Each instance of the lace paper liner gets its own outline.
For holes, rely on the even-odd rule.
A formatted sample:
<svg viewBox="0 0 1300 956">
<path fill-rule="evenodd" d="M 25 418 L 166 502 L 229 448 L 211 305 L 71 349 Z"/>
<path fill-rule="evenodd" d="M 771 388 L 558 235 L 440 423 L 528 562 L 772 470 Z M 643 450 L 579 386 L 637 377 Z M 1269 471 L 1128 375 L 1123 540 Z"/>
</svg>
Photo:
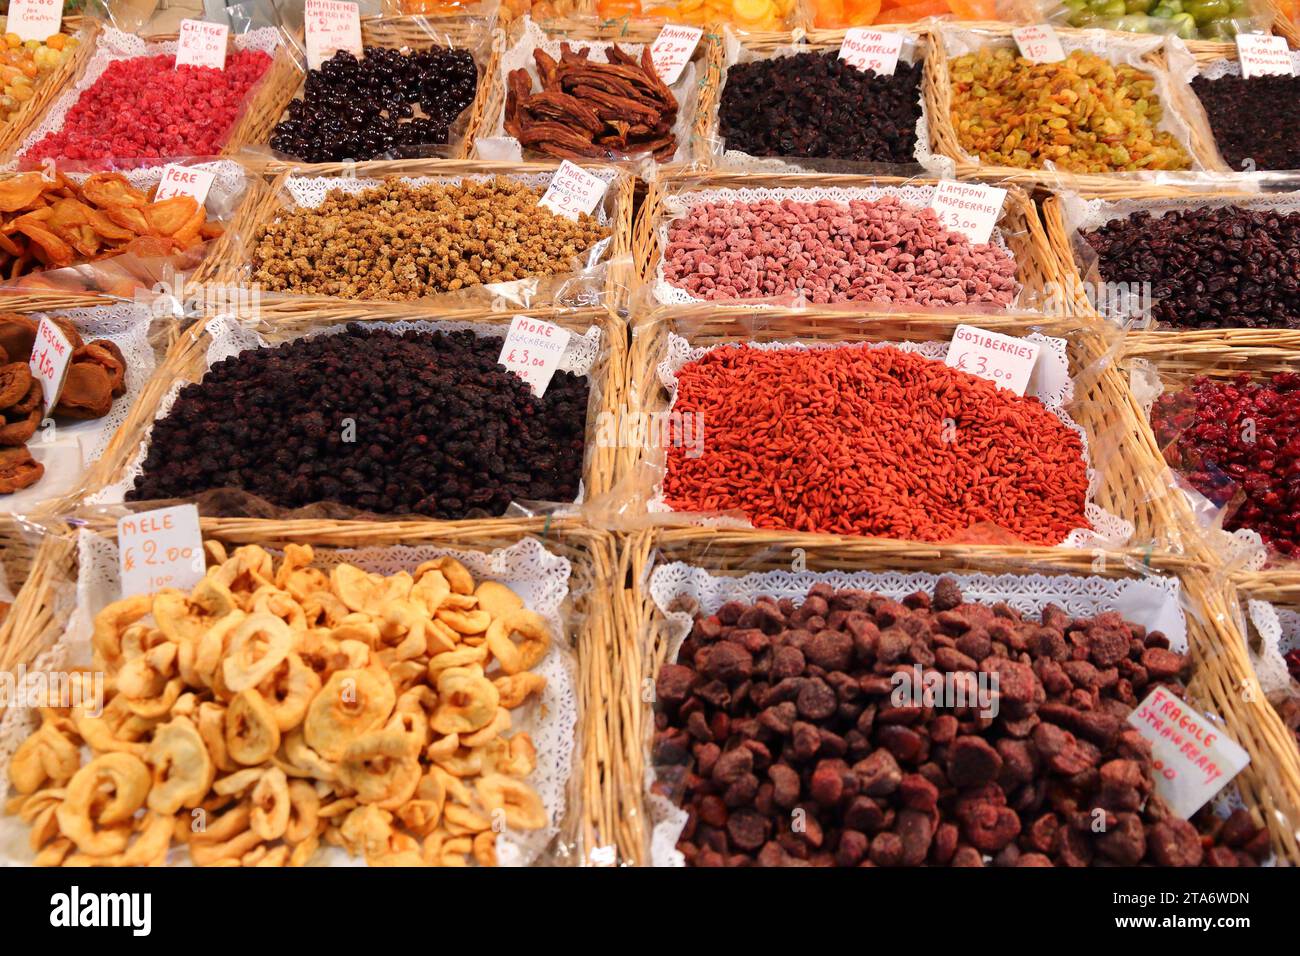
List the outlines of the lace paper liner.
<svg viewBox="0 0 1300 956">
<path fill-rule="evenodd" d="M 155 353 L 148 336 L 153 313 L 148 307 L 135 304 L 118 304 L 92 308 L 59 310 L 31 315 L 37 321 L 44 315 L 66 318 L 74 324 L 85 341 L 108 340 L 119 346 L 126 363 L 125 394 L 114 399 L 109 412 L 103 418 L 86 420 L 60 418 L 52 425 L 42 425 L 28 444 L 28 449 L 36 459 L 46 465 L 46 475 L 34 485 L 9 495 L 0 496 L 0 508 L 6 513 L 23 513 L 77 488 L 90 465 L 102 457 L 117 430 L 125 421 L 156 366 Z"/>
<path fill-rule="evenodd" d="M 46 113 L 36 128 L 27 136 L 18 152 L 19 157 L 47 135 L 61 130 L 67 114 L 76 103 L 82 93 L 93 85 L 113 62 L 161 54 L 175 54 L 178 47 L 178 40 L 146 43 L 141 37 L 110 27 L 103 27 L 96 41 L 96 48 L 77 84 L 58 99 Z M 234 36 L 234 45 L 237 50 L 259 50 L 273 57 L 281 39 L 279 31 L 270 26 Z"/>
<path fill-rule="evenodd" d="M 1093 54 L 1117 65 L 1126 64 L 1150 74 L 1155 82 L 1155 93 L 1161 107 L 1161 118 L 1157 126 L 1158 130 L 1169 132 L 1183 148 L 1189 158 L 1189 170 L 1204 171 L 1192 146 L 1192 135 L 1188 124 L 1176 110 L 1172 77 L 1142 60 L 1144 56 L 1161 49 L 1164 45 L 1164 35 L 1129 36 L 1106 30 L 1085 30 L 1071 34 L 1057 34 L 1065 54 L 1078 50 Z M 948 60 L 984 48 L 1014 48 L 1015 44 L 1011 37 L 993 36 L 985 32 L 943 24 L 938 24 Z M 977 164 L 982 162 L 958 146 L 962 161 Z M 1054 172 L 1055 163 L 1047 162 L 1040 169 Z"/>
<path fill-rule="evenodd" d="M 206 355 L 204 374 L 216 363 L 251 349 L 275 347 L 275 343 L 270 343 L 231 316 L 220 316 L 206 323 L 205 329 L 213 338 Z M 603 333 L 599 327 L 593 325 L 583 334 L 572 333 L 556 370 L 588 377 L 600 357 L 604 346 Z M 445 332 L 468 330 L 481 337 L 502 337 L 505 330 L 500 326 L 464 321 L 407 321 L 368 323 L 366 327 L 383 329 L 399 333 L 408 331 Z M 87 501 L 94 504 L 113 504 L 122 502 L 142 472 L 152 436 L 151 425 L 136 454 L 121 479 L 89 497 Z M 172 385 L 161 402 L 154 418 L 154 424 L 168 416 L 182 388 L 189 382 L 179 381 Z M 347 326 L 336 325 L 305 332 L 302 338 L 342 333 Z M 575 504 L 583 501 L 581 484 Z"/>
<path fill-rule="evenodd" d="M 1300 611 L 1275 605 L 1261 600 L 1249 599 L 1246 604 L 1248 616 L 1260 639 L 1260 646 L 1258 650 L 1248 644 L 1252 664 L 1262 690 L 1266 695 L 1290 689 L 1291 679 L 1284 655 L 1300 646 Z"/>
<path fill-rule="evenodd" d="M 1126 580 L 1075 576 L 953 574 L 967 601 L 989 604 L 1004 601 L 1026 615 L 1038 616 L 1049 603 L 1057 604 L 1074 617 L 1089 617 L 1107 610 L 1119 610 L 1126 619 L 1166 633 L 1174 650 L 1185 653 L 1188 647 L 1185 619 L 1181 607 L 1181 585 L 1176 578 L 1160 576 Z M 681 596 L 693 599 L 703 614 L 713 613 L 726 602 L 736 600 L 752 604 L 759 595 L 800 600 L 814 584 L 825 582 L 835 589 L 855 588 L 878 592 L 896 600 L 916 591 L 932 591 L 940 575 L 926 573 L 876 572 L 757 572 L 738 577 L 720 575 L 678 561 L 657 566 L 649 577 L 649 593 L 664 618 L 669 641 L 666 660 L 675 662 L 683 640 L 690 633 L 692 618 L 688 612 L 669 610 Z M 676 847 L 688 814 L 664 795 L 648 792 L 657 775 L 647 749 L 647 806 L 652 821 L 651 858 L 653 866 L 685 866 L 684 859 Z"/>
<path fill-rule="evenodd" d="M 511 733 L 529 732 L 537 747 L 537 767 L 526 780 L 541 796 L 551 822 L 546 829 L 524 833 L 507 830 L 497 838 L 498 861 L 505 866 L 529 866 L 558 833 L 566 810 L 566 791 L 573 764 L 578 711 L 575 661 L 566 641 L 558 640 L 534 672 L 544 675 L 548 682 L 538 698 L 513 711 Z M 368 571 L 387 574 L 413 569 L 423 562 L 446 554 L 458 558 L 478 580 L 500 581 L 516 591 L 528 607 L 545 617 L 556 635 L 565 635 L 561 608 L 569 594 L 570 560 L 549 552 L 533 538 L 488 553 L 424 546 L 392 546 L 317 552 L 315 566 L 327 568 L 346 560 Z M 78 605 L 66 631 L 52 648 L 40 656 L 31 671 L 63 668 L 90 661 L 93 614 L 117 598 L 120 592 L 117 545 L 114 541 L 82 530 L 78 542 L 80 564 L 76 588 Z M 13 706 L 0 721 L 0 803 L 9 795 L 8 765 L 15 749 L 39 723 L 37 715 Z M 29 866 L 33 855 L 26 840 L 30 828 L 16 817 L 0 815 L 0 864 Z M 320 858 L 332 865 L 355 864 L 342 849 L 324 847 Z M 183 848 L 172 848 L 169 864 L 187 860 Z"/>
<path fill-rule="evenodd" d="M 853 200 L 876 202 L 892 197 L 910 207 L 927 208 L 937 186 L 843 187 L 821 187 L 801 188 L 738 188 L 687 189 L 664 197 L 664 209 L 656 229 L 661 254 L 655 272 L 654 293 L 658 302 L 671 305 L 726 301 L 701 299 L 671 284 L 665 276 L 666 255 L 669 244 L 669 227 L 674 220 L 686 214 L 692 206 L 710 203 L 738 202 L 750 204 L 769 200 L 778 202 L 788 200 L 811 203 L 830 200 L 844 205 Z M 995 227 L 989 242 L 1012 261 L 1016 261 L 1004 238 L 1001 228 Z M 1017 280 L 1015 296 L 1005 308 L 1009 311 L 1015 308 L 1024 286 Z"/>
<path fill-rule="evenodd" d="M 499 83 L 507 90 L 509 73 L 524 67 L 532 79 L 535 89 L 541 88 L 533 53 L 534 49 L 540 49 L 558 60 L 561 54 L 561 43 L 568 43 L 576 53 L 588 48 L 590 62 L 608 63 L 604 47 L 617 43 L 620 48 L 632 56 L 640 57 L 644 44 L 623 42 L 617 38 L 605 40 L 586 40 L 563 37 L 553 39 L 529 17 L 525 16 L 522 22 L 522 33 L 517 43 L 502 53 L 499 70 Z M 697 66 L 693 60 L 688 62 L 676 82 L 668 86 L 678 102 L 677 116 L 672 131 L 677 139 L 678 146 L 673 158 L 674 163 L 690 162 L 693 142 L 691 130 L 698 102 L 698 91 L 704 79 L 697 80 Z M 490 136 L 511 139 L 505 129 L 505 101 Z"/>
<path fill-rule="evenodd" d="M 712 120 L 712 152 L 722 160 L 717 164 L 721 168 L 778 174 L 816 172 L 801 165 L 798 158 L 758 157 L 739 150 L 725 148 L 726 140 L 721 134 L 717 115 Z M 915 160 L 930 174 L 938 178 L 955 178 L 955 164 L 950 158 L 931 152 L 930 145 L 928 108 L 922 84 L 919 100 L 921 111 L 916 124 Z M 721 81 L 725 84 L 729 68 L 736 64 L 787 57 L 801 53 L 818 52 L 800 44 L 779 47 L 769 52 L 760 52 L 743 47 L 739 38 L 729 26 L 724 26 L 723 34 L 725 57 Z M 918 36 L 900 31 L 890 31 L 902 34 L 904 38 L 899 58 L 902 63 L 913 64 L 920 53 Z"/>
<path fill-rule="evenodd" d="M 1213 550 L 1223 556 L 1224 561 L 1233 567 L 1248 571 L 1261 571 L 1268 563 L 1268 550 L 1259 532 L 1244 528 L 1229 532 L 1213 524 L 1221 510 L 1180 478 L 1176 486 L 1183 495 Z M 1130 388 L 1149 425 L 1154 404 L 1164 391 L 1164 385 L 1154 364 L 1141 358 L 1130 361 Z"/>
<path fill-rule="evenodd" d="M 1074 549 L 1102 547 L 1120 548 L 1132 537 L 1135 529 L 1131 523 L 1102 509 L 1091 500 L 1095 496 L 1100 478 L 1092 466 L 1087 431 L 1072 419 L 1065 407 L 1073 398 L 1074 384 L 1068 373 L 1067 342 L 1063 339 L 1032 333 L 1024 338 L 1043 347 L 1026 394 L 1037 398 L 1068 428 L 1077 434 L 1082 444 L 1088 482 L 1085 511 L 1090 527 L 1074 529 L 1059 546 Z M 683 337 L 670 332 L 665 357 L 655 366 L 660 383 L 670 393 L 669 412 L 677 401 L 677 373 L 688 363 L 699 360 L 708 352 L 725 345 L 694 347 Z M 745 342 L 748 347 L 763 350 L 862 347 L 874 348 L 891 347 L 936 361 L 945 361 L 950 341 L 862 343 L 848 346 L 836 343 L 785 342 Z M 647 505 L 648 511 L 660 513 L 676 512 L 664 501 L 661 468 L 654 495 Z M 696 524 L 749 527 L 749 523 L 732 517 L 715 518 L 701 517 Z"/>
</svg>

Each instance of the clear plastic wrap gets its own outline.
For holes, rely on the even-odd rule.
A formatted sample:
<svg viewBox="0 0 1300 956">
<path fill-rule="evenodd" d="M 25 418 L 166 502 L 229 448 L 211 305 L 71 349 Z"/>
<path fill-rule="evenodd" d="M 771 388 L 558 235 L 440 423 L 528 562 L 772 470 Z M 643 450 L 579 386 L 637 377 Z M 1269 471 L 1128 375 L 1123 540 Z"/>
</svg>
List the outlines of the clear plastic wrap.
<svg viewBox="0 0 1300 956">
<path fill-rule="evenodd" d="M 1234 0 L 1220 17 L 1203 17 L 1203 24 L 1198 22 L 1189 11 L 1184 11 L 1183 4 L 1173 5 L 1153 0 L 1143 3 L 1139 12 L 1128 9 L 1130 3 L 1121 11 L 1109 2 L 1085 3 L 1078 0 L 1021 0 L 1031 20 L 1046 22 L 1055 26 L 1097 29 L 1130 33 L 1147 33 L 1191 40 L 1229 42 L 1236 33 L 1268 33 L 1273 17 L 1273 10 L 1267 0 Z"/>
</svg>

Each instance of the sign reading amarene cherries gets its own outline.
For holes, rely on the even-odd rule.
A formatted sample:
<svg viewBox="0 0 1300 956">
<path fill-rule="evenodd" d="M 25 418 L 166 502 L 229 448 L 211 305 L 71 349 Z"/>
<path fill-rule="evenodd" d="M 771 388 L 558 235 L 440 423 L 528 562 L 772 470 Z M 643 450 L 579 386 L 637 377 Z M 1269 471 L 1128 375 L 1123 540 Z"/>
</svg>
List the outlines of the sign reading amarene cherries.
<svg viewBox="0 0 1300 956">
<path fill-rule="evenodd" d="M 304 18 L 309 69 L 319 69 L 322 63 L 340 50 L 349 51 L 359 58 L 363 55 L 358 4 L 339 0 L 306 0 Z"/>
<path fill-rule="evenodd" d="M 702 28 L 670 24 L 666 24 L 651 46 L 650 53 L 656 72 L 663 83 L 669 86 L 678 79 L 692 56 L 703 33 Z"/>
<path fill-rule="evenodd" d="M 180 24 L 178 36 L 178 46 L 175 63 L 178 68 L 184 65 L 225 69 L 229 29 L 225 24 L 213 23 L 190 19 L 183 19 Z"/>
<path fill-rule="evenodd" d="M 63 0 L 10 0 L 5 31 L 17 34 L 23 42 L 31 40 L 44 41 L 61 31 Z"/>
<path fill-rule="evenodd" d="M 555 372 L 567 346 L 570 333 L 562 327 L 527 316 L 518 315 L 513 318 L 498 361 L 527 382 L 537 397 L 543 396 Z"/>
<path fill-rule="evenodd" d="M 896 69 L 904 37 L 900 34 L 890 33 L 860 28 L 851 28 L 846 31 L 838 56 L 856 68 L 863 71 L 870 70 L 878 75 L 893 75 Z"/>
</svg>

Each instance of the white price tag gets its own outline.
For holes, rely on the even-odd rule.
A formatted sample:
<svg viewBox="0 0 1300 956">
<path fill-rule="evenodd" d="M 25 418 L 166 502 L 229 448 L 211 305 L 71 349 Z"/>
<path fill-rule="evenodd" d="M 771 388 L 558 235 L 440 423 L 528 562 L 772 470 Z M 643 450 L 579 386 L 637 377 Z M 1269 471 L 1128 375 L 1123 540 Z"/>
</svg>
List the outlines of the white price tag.
<svg viewBox="0 0 1300 956">
<path fill-rule="evenodd" d="M 930 204 L 947 230 L 963 233 L 974 245 L 988 242 L 997 223 L 1006 194 L 1006 190 L 981 184 L 944 180 L 937 185 Z"/>
<path fill-rule="evenodd" d="M 42 388 L 45 410 L 52 409 L 57 403 L 74 350 L 72 344 L 62 330 L 48 318 L 42 318 L 39 323 L 29 365 L 33 377 L 39 381 Z"/>
<path fill-rule="evenodd" d="M 197 506 L 189 504 L 130 514 L 119 519 L 117 526 L 121 588 L 122 597 L 152 593 L 167 587 L 189 590 L 205 576 L 206 565 Z"/>
<path fill-rule="evenodd" d="M 1181 818 L 1187 819 L 1206 803 L 1249 763 L 1249 754 L 1225 734 L 1220 725 L 1158 685 L 1129 715 L 1128 720 L 1153 746 L 1155 789 Z"/>
<path fill-rule="evenodd" d="M 1023 397 L 1040 353 L 1040 345 L 1022 339 L 984 330 L 973 326 L 962 324 L 957 327 L 949 347 L 945 361 L 948 366 L 986 379 Z"/>
<path fill-rule="evenodd" d="M 22 41 L 34 40 L 44 41 L 61 31 L 63 0 L 10 0 L 7 20 L 6 31 L 17 34 Z"/>
<path fill-rule="evenodd" d="M 846 32 L 839 51 L 839 58 L 860 70 L 870 70 L 879 75 L 892 75 L 895 71 L 904 39 L 903 35 L 860 28 L 850 28 Z"/>
<path fill-rule="evenodd" d="M 591 214 L 605 194 L 609 184 L 566 159 L 561 164 L 538 204 L 558 214 L 577 220 L 582 213 Z"/>
<path fill-rule="evenodd" d="M 570 334 L 567 330 L 553 324 L 521 315 L 517 315 L 513 318 L 498 360 L 504 366 L 518 375 L 528 383 L 537 397 L 543 396 L 565 350 Z"/>
<path fill-rule="evenodd" d="M 169 163 L 164 169 L 153 200 L 159 201 L 181 195 L 193 196 L 201 208 L 215 179 L 215 172 Z"/>
<path fill-rule="evenodd" d="M 358 4 L 341 0 L 306 0 L 304 16 L 308 62 L 309 69 L 319 69 L 322 63 L 339 50 L 347 50 L 360 59 L 363 54 Z"/>
<path fill-rule="evenodd" d="M 178 37 L 178 46 L 175 61 L 176 68 L 184 65 L 225 69 L 229 28 L 224 24 L 214 23 L 184 18 L 180 23 Z"/>
<path fill-rule="evenodd" d="M 1012 34 L 1020 50 L 1022 56 L 1034 63 L 1045 63 L 1058 62 L 1065 59 L 1065 54 L 1055 30 L 1047 24 L 1037 24 L 1011 30 Z"/>
<path fill-rule="evenodd" d="M 650 48 L 651 58 L 657 74 L 664 84 L 671 85 L 678 79 L 694 52 L 703 33 L 702 28 L 670 24 L 666 24 Z"/>
<path fill-rule="evenodd" d="M 1293 64 L 1285 39 L 1279 36 L 1247 33 L 1237 33 L 1236 40 L 1243 79 L 1268 75 L 1295 76 Z"/>
</svg>

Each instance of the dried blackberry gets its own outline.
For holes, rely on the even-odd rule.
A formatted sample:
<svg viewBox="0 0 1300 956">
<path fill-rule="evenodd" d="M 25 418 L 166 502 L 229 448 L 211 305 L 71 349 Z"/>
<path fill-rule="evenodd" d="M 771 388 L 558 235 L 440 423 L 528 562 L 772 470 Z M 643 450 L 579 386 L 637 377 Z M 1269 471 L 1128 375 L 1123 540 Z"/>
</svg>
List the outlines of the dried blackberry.
<svg viewBox="0 0 1300 956">
<path fill-rule="evenodd" d="M 1205 109 L 1214 138 L 1227 165 L 1235 171 L 1243 169 L 1247 159 L 1259 170 L 1292 170 L 1300 168 L 1300 77 L 1280 76 L 1264 76 L 1245 79 L 1239 76 L 1226 75 L 1213 81 L 1199 75 L 1190 84 Z"/>
<path fill-rule="evenodd" d="M 729 148 L 753 155 L 822 158 L 896 164 L 915 163 L 916 125 L 920 115 L 921 62 L 910 65 L 899 61 L 894 75 L 884 76 L 852 67 L 833 50 L 820 53 L 806 53 L 733 65 L 728 71 L 719 109 L 720 132 Z"/>
<path fill-rule="evenodd" d="M 191 497 L 217 487 L 241 489 L 288 509 L 326 501 L 381 514 L 419 514 L 446 520 L 500 515 L 516 500 L 574 501 L 582 470 L 589 387 L 585 378 L 558 371 L 540 400 L 521 379 L 496 362 L 503 341 L 467 332 L 394 332 L 351 325 L 341 333 L 300 339 L 272 348 L 250 350 L 214 364 L 201 382 L 185 386 L 168 416 L 155 424 L 143 470 L 127 498 L 141 500 Z"/>
<path fill-rule="evenodd" d="M 308 74 L 303 97 L 289 103 L 288 118 L 275 127 L 271 140 L 272 149 L 307 162 L 334 162 L 392 157 L 407 158 L 419 155 L 420 147 L 448 143 L 450 127 L 474 99 L 478 83 L 477 68 L 469 51 L 443 48 L 405 52 L 371 46 L 361 60 L 342 50 Z"/>
</svg>

